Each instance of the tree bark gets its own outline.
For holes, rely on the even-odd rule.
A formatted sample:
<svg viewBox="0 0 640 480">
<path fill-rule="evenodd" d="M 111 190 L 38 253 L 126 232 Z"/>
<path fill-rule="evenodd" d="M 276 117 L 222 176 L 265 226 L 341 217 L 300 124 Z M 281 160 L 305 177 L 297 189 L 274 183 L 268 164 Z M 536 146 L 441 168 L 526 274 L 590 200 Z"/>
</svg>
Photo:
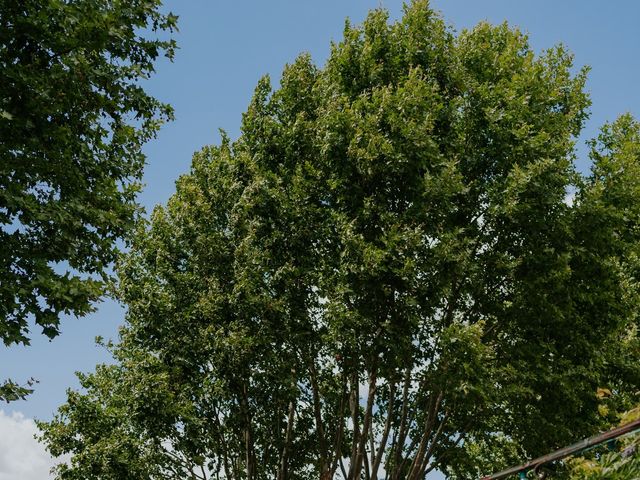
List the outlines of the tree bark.
<svg viewBox="0 0 640 480">
<path fill-rule="evenodd" d="M 252 431 L 252 421 L 248 398 L 248 386 L 246 382 L 242 385 L 242 408 L 245 425 L 244 430 L 245 462 L 246 480 L 254 480 L 256 471 L 254 445 L 254 441 Z"/>
<path fill-rule="evenodd" d="M 313 407 L 320 452 L 320 462 L 321 478 L 325 478 L 327 474 L 331 474 L 331 468 L 329 459 L 325 434 L 322 419 L 319 387 L 317 377 L 317 372 L 314 359 L 309 362 L 309 370 L 311 381 L 313 400 Z"/>
<path fill-rule="evenodd" d="M 394 454 L 393 463 L 393 472 L 391 476 L 392 480 L 400 480 L 403 447 L 406 440 L 407 431 L 406 426 L 409 406 L 408 405 L 408 396 L 411 380 L 411 375 L 412 369 L 410 365 L 406 370 L 403 388 L 400 424 L 399 426 L 398 433 L 393 444 L 393 450 Z"/>
<path fill-rule="evenodd" d="M 293 426 L 295 414 L 295 403 L 293 399 L 289 404 L 288 413 L 287 430 L 286 428 L 285 440 L 281 456 L 279 469 L 277 477 L 277 480 L 285 480 L 287 476 L 287 472 L 289 449 L 293 430 Z"/>
<path fill-rule="evenodd" d="M 383 455 L 385 451 L 394 412 L 393 408 L 395 400 L 396 388 L 396 382 L 394 381 L 390 384 L 389 405 L 387 412 L 387 416 L 383 433 L 378 450 L 374 457 L 371 472 L 371 477 L 375 480 L 377 479 L 377 474 Z"/>
<path fill-rule="evenodd" d="M 366 443 L 371 420 L 376 388 L 376 379 L 377 369 L 374 364 L 369 376 L 369 388 L 366 408 L 363 423 L 362 432 L 358 439 L 356 454 L 351 460 L 349 478 L 352 480 L 357 480 L 360 475 L 365 457 Z"/>
</svg>

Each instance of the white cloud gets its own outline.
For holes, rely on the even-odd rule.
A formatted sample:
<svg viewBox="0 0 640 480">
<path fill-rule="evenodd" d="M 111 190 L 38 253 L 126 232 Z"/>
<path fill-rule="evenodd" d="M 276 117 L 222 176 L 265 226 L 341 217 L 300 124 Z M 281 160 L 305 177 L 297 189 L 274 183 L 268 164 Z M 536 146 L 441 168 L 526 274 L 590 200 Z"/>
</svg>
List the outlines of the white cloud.
<svg viewBox="0 0 640 480">
<path fill-rule="evenodd" d="M 0 480 L 45 480 L 54 478 L 50 473 L 51 467 L 57 463 L 46 451 L 43 445 L 33 437 L 39 432 L 33 420 L 25 417 L 20 413 L 7 414 L 0 409 Z"/>
</svg>

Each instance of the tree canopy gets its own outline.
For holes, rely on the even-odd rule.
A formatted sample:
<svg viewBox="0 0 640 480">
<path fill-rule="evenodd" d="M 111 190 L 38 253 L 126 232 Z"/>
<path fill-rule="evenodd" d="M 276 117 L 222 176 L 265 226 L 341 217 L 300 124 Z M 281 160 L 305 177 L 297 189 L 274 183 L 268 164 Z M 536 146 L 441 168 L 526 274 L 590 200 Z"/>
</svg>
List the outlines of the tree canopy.
<svg viewBox="0 0 640 480">
<path fill-rule="evenodd" d="M 144 163 L 141 145 L 154 136 L 161 122 L 172 117 L 171 108 L 147 94 L 140 82 L 154 72 L 154 61 L 161 55 L 173 57 L 174 41 L 161 35 L 176 28 L 176 16 L 160 13 L 161 0 L 46 0 L 0 0 L 0 244 L 0 340 L 6 345 L 29 343 L 29 325 L 37 325 L 49 339 L 58 335 L 61 314 L 86 315 L 103 293 L 108 270 L 116 255 L 115 243 L 131 228 L 138 208 L 135 198 Z M 16 399 L 28 391 L 8 381 L 0 390 L 0 399 Z"/>
<path fill-rule="evenodd" d="M 590 434 L 620 408 L 626 408 L 638 383 L 637 278 L 640 217 L 640 125 L 628 115 L 607 126 L 591 145 L 592 172 L 583 176 L 575 169 L 575 141 L 589 112 L 585 70 L 574 71 L 571 55 L 560 46 L 535 55 L 525 35 L 507 25 L 480 24 L 456 35 L 423 0 L 415 0 L 397 23 L 390 23 L 385 10 L 373 10 L 361 26 L 346 25 L 342 41 L 333 45 L 327 63 L 320 69 L 304 54 L 285 68 L 277 90 L 262 78 L 243 118 L 241 137 L 196 152 L 190 172 L 178 180 L 175 195 L 137 230 L 131 251 L 119 261 L 119 295 L 129 309 L 119 343 L 108 343 L 117 362 L 80 377 L 83 391 L 72 391 L 53 422 L 42 424 L 44 439 L 53 455 L 71 454 L 71 461 L 58 467 L 59 479 L 288 478 L 419 479 L 438 468 L 452 478 L 470 478 L 542 454 Z M 598 408 L 597 388 L 610 388 L 609 413 Z"/>
</svg>

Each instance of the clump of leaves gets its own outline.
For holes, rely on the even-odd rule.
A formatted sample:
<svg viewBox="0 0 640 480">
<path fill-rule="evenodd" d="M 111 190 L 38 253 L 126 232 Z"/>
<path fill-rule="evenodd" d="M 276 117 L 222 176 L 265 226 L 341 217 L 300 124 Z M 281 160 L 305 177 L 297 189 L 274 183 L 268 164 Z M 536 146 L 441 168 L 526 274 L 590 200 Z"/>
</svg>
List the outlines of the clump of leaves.
<svg viewBox="0 0 640 480">
<path fill-rule="evenodd" d="M 147 94 L 139 82 L 153 74 L 155 60 L 162 54 L 172 59 L 175 47 L 174 41 L 163 36 L 176 28 L 176 16 L 160 12 L 161 0 L 108 1 L 104 0 L 52 1 L 0 1 L 0 245 L 0 341 L 6 345 L 29 343 L 29 325 L 37 325 L 49 339 L 58 335 L 60 318 L 63 314 L 86 315 L 104 293 L 109 271 L 116 256 L 116 241 L 125 237 L 132 227 L 139 208 L 135 200 L 144 164 L 142 145 L 154 136 L 162 122 L 171 118 L 172 108 Z M 9 381 L 0 390 L 0 399 L 9 400 L 21 397 L 28 392 Z"/>
<path fill-rule="evenodd" d="M 596 458 L 589 459 L 581 458 L 577 458 L 570 462 L 571 469 L 570 480 L 630 480 L 640 478 L 640 433 L 637 432 L 619 442 L 615 451 L 601 454 Z M 635 420 L 640 419 L 640 406 L 623 414 L 620 426 Z"/>
</svg>

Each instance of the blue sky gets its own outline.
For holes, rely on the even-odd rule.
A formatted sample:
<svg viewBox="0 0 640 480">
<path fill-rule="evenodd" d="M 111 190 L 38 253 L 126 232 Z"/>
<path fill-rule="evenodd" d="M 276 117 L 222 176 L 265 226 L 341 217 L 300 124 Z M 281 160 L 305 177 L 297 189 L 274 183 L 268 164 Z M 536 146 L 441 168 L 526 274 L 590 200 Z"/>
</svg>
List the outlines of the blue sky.
<svg viewBox="0 0 640 480">
<path fill-rule="evenodd" d="M 159 98 L 174 105 L 177 120 L 163 128 L 157 139 L 145 147 L 148 159 L 144 180 L 146 185 L 140 199 L 149 212 L 156 203 L 164 203 L 172 193 L 178 176 L 188 171 L 192 153 L 207 144 L 219 142 L 218 128 L 223 128 L 234 138 L 238 135 L 241 115 L 246 108 L 257 80 L 266 73 L 277 81 L 283 66 L 302 52 L 309 52 L 318 65 L 322 65 L 329 52 L 330 41 L 340 39 L 346 16 L 358 24 L 369 9 L 380 6 L 387 8 L 394 19 L 401 15 L 402 2 L 398 0 L 165 0 L 165 8 L 180 16 L 180 31 L 176 37 L 180 48 L 173 63 L 164 60 L 158 64 L 157 73 L 147 84 L 148 91 Z M 532 46 L 537 52 L 561 42 L 575 53 L 576 66 L 591 65 L 588 88 L 593 100 L 592 114 L 584 133 L 584 139 L 594 136 L 599 126 L 626 111 L 640 118 L 640 97 L 637 92 L 640 76 L 640 28 L 640 1 L 626 0 L 607 3 L 593 0 L 433 0 L 432 4 L 457 31 L 471 27 L 483 19 L 497 24 L 506 21 L 529 33 Z M 67 319 L 63 322 L 62 335 L 51 343 L 37 335 L 29 348 L 15 347 L 0 350 L 0 378 L 11 377 L 18 380 L 34 376 L 40 381 L 34 394 L 26 401 L 0 406 L 18 424 L 31 418 L 48 419 L 65 398 L 65 388 L 78 385 L 72 372 L 92 370 L 96 363 L 108 360 L 107 352 L 93 344 L 94 336 L 115 337 L 124 317 L 123 309 L 109 300 L 102 303 L 96 313 L 82 319 Z M 0 480 L 15 478 L 5 472 L 0 455 Z M 578 164 L 583 171 L 589 167 L 584 156 Z M 0 438 L 9 433 L 2 431 L 4 425 L 0 420 Z M 30 479 L 23 472 L 20 478 Z"/>
</svg>

